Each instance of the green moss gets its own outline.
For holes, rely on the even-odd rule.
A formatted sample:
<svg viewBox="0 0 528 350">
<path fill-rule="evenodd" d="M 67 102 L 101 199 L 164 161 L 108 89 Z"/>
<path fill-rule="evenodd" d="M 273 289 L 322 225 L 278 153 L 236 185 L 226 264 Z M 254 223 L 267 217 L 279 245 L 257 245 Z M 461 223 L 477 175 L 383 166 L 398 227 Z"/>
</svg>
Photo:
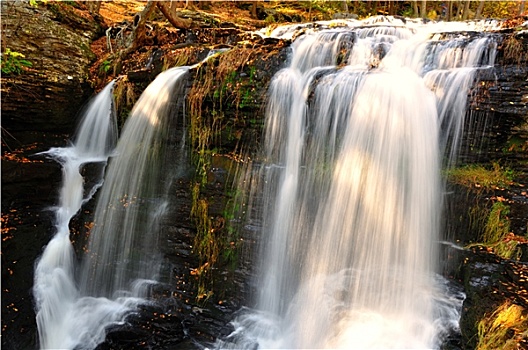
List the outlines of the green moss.
<svg viewBox="0 0 528 350">
<path fill-rule="evenodd" d="M 507 154 L 510 153 L 519 153 L 528 152 L 528 139 L 521 137 L 523 136 L 515 135 L 510 135 L 506 144 L 506 147 L 503 148 L 503 153 Z M 525 126 L 525 128 L 528 128 L 528 126 Z"/>
<path fill-rule="evenodd" d="M 97 57 L 96 56 L 89 47 L 86 43 L 80 41 L 79 46 L 85 56 L 91 61 L 95 61 Z"/>
<path fill-rule="evenodd" d="M 234 268 L 238 262 L 238 256 L 240 244 L 240 240 L 239 227 L 237 227 L 236 222 L 241 210 L 241 192 L 235 189 L 226 195 L 230 197 L 225 206 L 223 214 L 225 222 L 225 242 L 223 252 L 223 258 L 224 262 Z"/>
<path fill-rule="evenodd" d="M 493 162 L 490 167 L 485 167 L 482 165 L 467 165 L 462 167 L 450 169 L 446 172 L 448 180 L 463 186 L 475 188 L 480 188 L 488 190 L 495 189 L 504 189 L 509 188 L 509 186 L 513 184 L 514 172 L 509 168 L 503 168 L 498 162 Z"/>
<path fill-rule="evenodd" d="M 54 3 L 49 3 L 51 4 L 47 4 L 48 8 L 53 15 L 55 16 L 55 21 L 56 19 L 59 23 L 60 22 L 64 19 L 64 15 L 62 13 L 59 5 Z"/>
<path fill-rule="evenodd" d="M 504 259 L 519 259 L 521 255 L 521 250 L 518 246 L 518 241 L 514 239 L 514 235 L 510 231 L 510 221 L 508 216 L 510 212 L 510 207 L 502 202 L 498 201 L 492 205 L 491 209 L 479 208 L 473 208 L 469 211 L 473 221 L 472 225 L 477 226 L 476 229 L 479 229 L 480 224 L 484 224 L 480 238 L 480 242 L 474 243 L 467 247 L 478 246 L 483 246 L 488 248 L 491 252 Z"/>
<path fill-rule="evenodd" d="M 234 268 L 238 261 L 239 238 L 237 229 L 232 223 L 237 212 L 237 196 L 233 197 L 228 201 L 222 214 L 215 217 L 211 216 L 209 199 L 202 194 L 202 184 L 195 182 L 192 189 L 192 203 L 191 216 L 195 224 L 196 230 L 193 246 L 193 252 L 198 258 L 199 265 L 191 271 L 191 275 L 195 276 L 197 283 L 197 294 L 196 298 L 198 302 L 203 303 L 207 301 L 215 293 L 214 282 L 217 277 L 214 272 L 218 266 L 229 266 Z"/>
<path fill-rule="evenodd" d="M 219 252 L 217 241 L 215 235 L 215 231 L 212 226 L 212 222 L 209 216 L 209 206 L 208 201 L 201 197 L 200 191 L 201 185 L 195 182 L 192 189 L 192 203 L 191 216 L 195 222 L 196 230 L 196 234 L 194 239 L 193 252 L 198 256 L 199 262 L 199 266 L 192 270 L 191 274 L 197 278 L 198 282 L 198 288 L 197 301 L 205 301 L 212 295 L 212 291 L 208 286 L 211 280 L 210 275 L 213 267 L 217 260 Z"/>
<path fill-rule="evenodd" d="M 190 125 L 189 132 L 192 150 L 191 158 L 196 170 L 194 184 L 192 190 L 193 195 L 192 214 L 196 229 L 196 233 L 193 251 L 198 258 L 199 266 L 192 271 L 197 278 L 198 288 L 197 301 L 206 301 L 215 292 L 213 270 L 217 266 L 227 265 L 234 267 L 238 261 L 239 238 L 234 219 L 239 207 L 237 195 L 232 193 L 225 194 L 229 199 L 224 207 L 224 211 L 220 214 L 211 215 L 209 204 L 213 199 L 205 194 L 209 186 L 213 157 L 221 151 L 222 140 L 238 140 L 240 130 L 233 126 L 240 122 L 239 110 L 254 103 L 256 89 L 253 85 L 256 77 L 256 67 L 251 67 L 250 58 L 259 54 L 255 50 L 240 46 L 214 56 L 196 70 L 193 85 L 188 93 Z"/>
<path fill-rule="evenodd" d="M 499 201 L 493 204 L 487 221 L 482 239 L 483 243 L 489 247 L 491 247 L 497 255 L 505 259 L 510 259 L 520 254 L 517 248 L 517 241 L 513 240 L 508 240 L 507 238 L 510 233 L 510 222 L 508 216 L 510 211 L 510 207 Z"/>
<path fill-rule="evenodd" d="M 32 63 L 24 58 L 26 56 L 19 52 L 11 51 L 10 48 L 6 48 L 2 54 L 0 64 L 2 74 L 9 75 L 17 75 L 21 74 L 24 70 L 24 68 L 31 67 Z"/>
<path fill-rule="evenodd" d="M 242 99 L 246 104 L 252 99 L 249 93 L 243 95 L 246 90 L 241 82 L 240 74 L 253 51 L 242 47 L 238 47 L 229 51 L 216 55 L 205 64 L 198 68 L 193 85 L 189 93 L 190 127 L 190 138 L 193 149 L 192 159 L 196 166 L 201 183 L 205 184 L 210 165 L 210 158 L 215 153 L 211 150 L 213 142 L 218 144 L 226 128 L 230 125 L 230 121 L 225 117 L 224 111 L 228 109 L 239 111 Z M 250 79 L 254 78 L 255 70 L 250 71 Z"/>
<path fill-rule="evenodd" d="M 498 201 L 493 204 L 487 221 L 482 239 L 484 243 L 492 244 L 497 242 L 504 238 L 509 232 L 510 228 L 510 223 L 508 217 L 510 211 L 508 206 L 501 202 L 502 201 Z"/>
<path fill-rule="evenodd" d="M 522 339 L 528 336 L 528 316 L 526 310 L 520 306 L 507 301 L 501 305 L 490 314 L 484 316 L 477 324 L 478 334 L 478 341 L 476 350 L 493 350 L 497 349 L 510 350 L 520 349 L 522 346 Z"/>
<path fill-rule="evenodd" d="M 256 93 L 256 88 L 252 87 L 250 88 L 243 89 L 242 95 L 240 101 L 237 106 L 237 107 L 241 109 L 252 105 L 255 104 L 255 98 L 254 94 Z"/>
</svg>

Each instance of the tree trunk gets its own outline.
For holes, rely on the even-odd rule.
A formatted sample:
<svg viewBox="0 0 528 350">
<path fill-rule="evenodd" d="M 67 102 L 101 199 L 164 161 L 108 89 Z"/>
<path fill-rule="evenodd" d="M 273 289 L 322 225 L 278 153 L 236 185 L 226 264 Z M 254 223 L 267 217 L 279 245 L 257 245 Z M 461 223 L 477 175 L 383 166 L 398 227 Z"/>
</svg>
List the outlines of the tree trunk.
<svg viewBox="0 0 528 350">
<path fill-rule="evenodd" d="M 257 1 L 252 1 L 251 16 L 252 18 L 257 19 Z"/>
<path fill-rule="evenodd" d="M 482 15 L 482 12 L 485 2 L 484 0 L 480 0 L 480 2 L 475 15 L 475 19 L 481 19 Z"/>
<path fill-rule="evenodd" d="M 193 3 L 193 0 L 186 0 L 185 5 L 185 9 L 195 10 L 195 7 Z"/>
<path fill-rule="evenodd" d="M 427 8 L 426 4 L 427 2 L 426 0 L 422 0 L 421 12 L 421 16 L 423 19 L 427 18 Z"/>
<path fill-rule="evenodd" d="M 414 15 L 415 17 L 419 17 L 420 16 L 418 6 L 418 0 L 414 0 L 416 1 L 413 1 L 414 9 Z"/>
<path fill-rule="evenodd" d="M 464 9 L 462 15 L 462 20 L 467 20 L 469 16 L 470 4 L 471 1 L 467 0 L 465 3 Z"/>
<path fill-rule="evenodd" d="M 519 7 L 519 15 L 522 15 L 525 11 L 525 6 L 526 0 L 522 0 Z"/>
<path fill-rule="evenodd" d="M 342 0 L 341 4 L 341 8 L 343 12 L 348 13 L 349 11 L 348 7 L 347 0 Z"/>
<path fill-rule="evenodd" d="M 450 1 L 448 6 L 447 13 L 447 21 L 451 21 L 453 17 L 453 3 L 454 2 Z"/>
<path fill-rule="evenodd" d="M 158 7 L 162 13 L 173 26 L 177 28 L 182 28 L 186 29 L 190 28 L 190 27 L 192 23 L 192 19 L 186 19 L 182 18 L 175 14 L 175 11 L 172 10 L 171 7 L 170 3 L 163 1 L 158 1 L 157 4 Z"/>
<path fill-rule="evenodd" d="M 360 7 L 360 3 L 358 1 L 354 1 L 353 3 L 352 1 L 353 7 L 353 13 L 357 14 L 359 11 Z"/>
<path fill-rule="evenodd" d="M 121 53 L 121 57 L 125 56 L 136 49 L 144 40 L 146 35 L 145 24 L 147 20 L 151 13 L 155 10 L 155 6 L 157 1 L 153 0 L 148 0 L 143 10 L 139 13 L 134 16 L 132 32 L 127 40 L 126 49 Z"/>
</svg>

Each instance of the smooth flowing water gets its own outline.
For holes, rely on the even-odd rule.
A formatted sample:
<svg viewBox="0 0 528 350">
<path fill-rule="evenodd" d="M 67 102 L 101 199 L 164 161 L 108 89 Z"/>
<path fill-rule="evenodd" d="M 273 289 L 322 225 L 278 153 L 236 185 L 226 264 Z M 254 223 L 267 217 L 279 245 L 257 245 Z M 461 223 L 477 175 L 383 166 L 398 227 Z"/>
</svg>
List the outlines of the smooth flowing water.
<svg viewBox="0 0 528 350">
<path fill-rule="evenodd" d="M 63 170 L 63 183 L 56 212 L 56 233 L 46 248 L 36 267 L 34 289 L 40 347 L 44 349 L 92 349 L 105 339 L 105 328 L 111 324 L 122 322 L 125 316 L 139 304 L 145 303 L 149 285 L 155 282 L 161 265 L 157 247 L 160 221 L 168 205 L 165 195 L 173 173 L 167 169 L 178 165 L 167 163 L 167 147 L 168 131 L 174 124 L 185 84 L 181 82 L 190 67 L 177 67 L 162 73 L 141 95 L 123 129 L 122 134 L 115 149 L 116 129 L 112 98 L 113 83 L 106 87 L 91 103 L 77 131 L 71 147 L 52 149 L 45 153 L 62 164 Z M 70 238 L 69 221 L 93 195 L 100 186 L 93 224 L 85 254 L 78 265 Z M 103 184 L 102 179 L 92 188 L 85 188 L 80 170 L 85 163 L 105 162 L 111 157 Z"/>
<path fill-rule="evenodd" d="M 161 260 L 159 253 L 158 239 L 160 221 L 168 206 L 166 195 L 172 175 L 169 170 L 168 157 L 166 145 L 171 127 L 175 125 L 176 119 L 178 97 L 183 97 L 184 84 L 176 85 L 188 71 L 188 67 L 177 67 L 161 73 L 145 90 L 135 105 L 125 126 L 116 149 L 116 155 L 110 163 L 105 178 L 105 183 L 99 194 L 86 255 L 81 266 L 80 288 L 83 294 L 111 298 L 129 294 L 132 289 L 132 284 L 141 289 L 141 285 L 146 286 L 157 279 Z"/>
<path fill-rule="evenodd" d="M 468 95 L 475 80 L 475 71 L 493 66 L 495 43 L 492 37 L 465 33 L 433 34 L 447 29 L 407 23 L 391 18 L 380 17 L 364 22 L 349 22 L 345 27 L 314 31 L 307 30 L 293 42 L 289 65 L 274 77 L 269 92 L 264 157 L 259 176 L 263 181 L 261 249 L 257 285 L 256 309 L 243 310 L 233 322 L 235 332 L 216 345 L 220 348 L 285 348 L 422 349 L 438 348 L 446 332 L 457 325 L 460 299 L 446 293 L 436 272 L 442 197 L 441 164 L 453 162 L 460 144 Z"/>
<path fill-rule="evenodd" d="M 77 315 L 71 315 L 71 311 L 76 307 L 80 295 L 75 283 L 75 254 L 70 239 L 69 221 L 79 210 L 84 202 L 91 198 L 102 183 L 102 172 L 92 188 L 84 189 L 84 182 L 81 172 L 81 168 L 88 163 L 100 163 L 105 164 L 117 140 L 117 130 L 112 96 L 114 81 L 105 87 L 90 103 L 80 123 L 73 143 L 70 147 L 60 148 L 53 148 L 44 153 L 62 165 L 63 183 L 60 193 L 59 202 L 55 210 L 56 221 L 55 226 L 56 233 L 46 247 L 35 268 L 34 294 L 37 314 L 36 315 L 40 344 L 40 348 L 72 348 L 75 343 L 69 340 L 77 335 L 65 334 L 63 330 L 76 319 Z"/>
</svg>

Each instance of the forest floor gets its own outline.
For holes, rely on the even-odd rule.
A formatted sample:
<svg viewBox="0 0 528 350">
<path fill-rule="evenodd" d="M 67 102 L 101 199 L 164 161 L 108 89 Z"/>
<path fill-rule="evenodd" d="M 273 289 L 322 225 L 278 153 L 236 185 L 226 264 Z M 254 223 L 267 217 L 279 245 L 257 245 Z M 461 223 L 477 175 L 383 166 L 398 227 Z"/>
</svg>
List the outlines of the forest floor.
<svg viewBox="0 0 528 350">
<path fill-rule="evenodd" d="M 158 49 L 168 52 L 176 46 L 184 46 L 188 41 L 188 30 L 194 31 L 190 37 L 199 32 L 201 37 L 193 45 L 204 44 L 214 45 L 218 43 L 215 30 L 229 30 L 233 32 L 250 32 L 267 26 L 268 23 L 264 20 L 252 18 L 251 11 L 252 4 L 232 1 L 212 1 L 206 6 L 201 3 L 187 8 L 183 7 L 175 9 L 176 14 L 182 18 L 192 19 L 191 29 L 174 28 L 158 9 L 149 17 L 148 24 L 147 40 L 141 47 L 125 57 L 118 58 L 119 50 L 123 48 L 117 38 L 104 36 L 93 42 L 91 48 L 97 58 L 90 71 L 90 77 L 97 91 L 110 80 L 127 71 L 137 69 L 144 64 L 154 50 Z M 124 0 L 103 1 L 99 13 L 102 18 L 105 29 L 110 29 L 116 33 L 124 29 L 119 35 L 123 37 L 129 35 L 134 16 L 142 11 L 146 3 L 146 1 Z M 264 8 L 276 8 L 276 5 L 259 1 L 258 6 L 262 18 Z M 212 34 L 210 40 L 202 37 L 208 33 Z M 182 0 L 181 7 L 186 4 Z"/>
<path fill-rule="evenodd" d="M 184 10 L 193 11 L 215 17 L 219 20 L 225 22 L 234 21 L 240 25 L 245 25 L 249 27 L 261 27 L 265 26 L 265 21 L 251 18 L 250 6 L 244 6 L 248 9 L 243 8 L 234 1 L 219 1 L 212 2 L 205 8 L 190 7 L 186 9 L 182 7 L 178 10 Z M 131 21 L 135 14 L 141 11 L 145 5 L 145 1 L 125 0 L 114 0 L 110 2 L 103 2 L 101 6 L 100 13 L 105 20 L 108 26 L 112 26 L 125 21 Z M 263 2 L 258 5 L 270 7 L 273 6 Z"/>
</svg>

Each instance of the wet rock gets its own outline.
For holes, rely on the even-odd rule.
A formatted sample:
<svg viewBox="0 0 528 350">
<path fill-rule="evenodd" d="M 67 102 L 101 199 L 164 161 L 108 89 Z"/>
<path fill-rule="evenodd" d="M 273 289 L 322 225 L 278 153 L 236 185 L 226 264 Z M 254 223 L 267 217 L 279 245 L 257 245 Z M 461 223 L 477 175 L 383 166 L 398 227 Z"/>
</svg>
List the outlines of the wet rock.
<svg viewBox="0 0 528 350">
<path fill-rule="evenodd" d="M 489 315 L 500 305 L 507 301 L 520 306 L 528 311 L 528 293 L 526 289 L 526 283 L 528 276 L 528 265 L 522 263 L 500 259 L 482 250 L 474 249 L 462 252 L 464 256 L 460 276 L 463 280 L 466 297 L 464 302 L 460 324 L 462 336 L 462 344 L 464 349 L 474 349 L 477 343 L 478 323 L 485 315 Z"/>
<path fill-rule="evenodd" d="M 179 315 L 178 308 L 178 302 L 173 300 L 172 310 L 166 305 L 162 307 L 155 305 L 143 305 L 135 312 L 129 315 L 125 320 L 124 324 L 111 326 L 106 331 L 106 340 L 97 346 L 96 350 L 125 349 L 161 349 L 180 348 L 179 345 L 186 339 L 183 322 Z"/>
<path fill-rule="evenodd" d="M 495 66 L 491 69 L 486 69 L 479 72 L 476 84 L 468 102 L 469 108 L 466 118 L 465 132 L 460 160 L 470 162 L 478 161 L 482 162 L 509 157 L 515 157 L 518 166 L 523 166 L 528 158 L 528 153 L 523 151 L 519 148 L 513 152 L 508 152 L 514 142 L 519 144 L 528 143 L 528 87 L 526 79 L 528 72 L 528 34 L 503 33 L 497 38 L 499 45 Z M 515 53 L 506 43 L 515 41 L 516 49 Z M 525 172 L 528 170 L 525 165 L 521 170 Z"/>
<path fill-rule="evenodd" d="M 356 14 L 345 12 L 339 12 L 334 14 L 333 13 L 332 19 L 353 19 L 355 20 L 359 18 L 360 17 Z"/>
<path fill-rule="evenodd" d="M 61 169 L 58 163 L 36 153 L 47 150 L 46 144 L 65 141 L 60 137 L 53 137 L 47 140 L 41 136 L 11 134 L 9 138 L 3 135 L 2 152 L 2 246 L 2 349 L 28 349 L 35 348 L 37 343 L 35 318 L 32 294 L 34 261 L 42 252 L 42 247 L 46 245 L 51 237 L 54 217 L 51 207 L 57 204 L 58 190 L 61 180 Z M 19 142 L 25 142 L 24 137 L 41 140 L 23 147 Z"/>
</svg>

